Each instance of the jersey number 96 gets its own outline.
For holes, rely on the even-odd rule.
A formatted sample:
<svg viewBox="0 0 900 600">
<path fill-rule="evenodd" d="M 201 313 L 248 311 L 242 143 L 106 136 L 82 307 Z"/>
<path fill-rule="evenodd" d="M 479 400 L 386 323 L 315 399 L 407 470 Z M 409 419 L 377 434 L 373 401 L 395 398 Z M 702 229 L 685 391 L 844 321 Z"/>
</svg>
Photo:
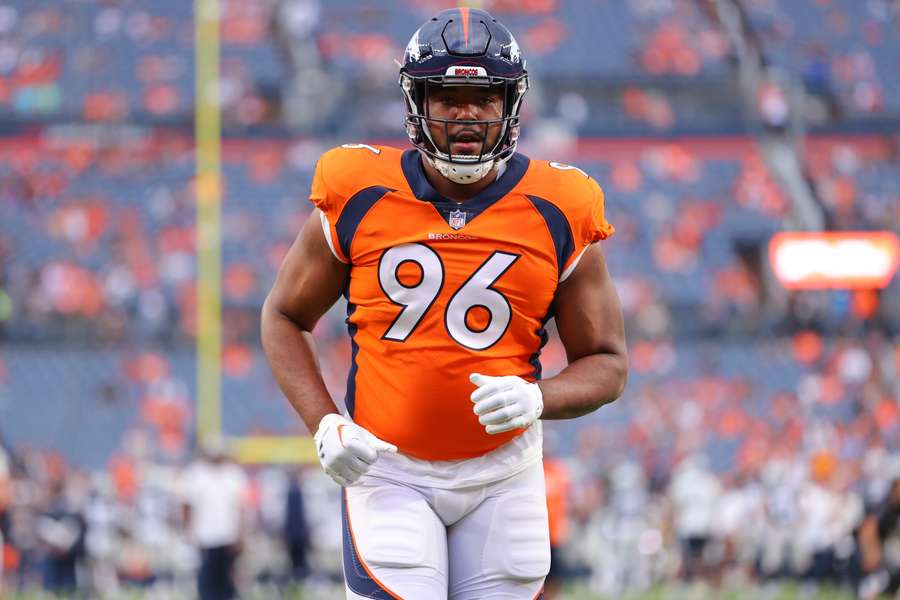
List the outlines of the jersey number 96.
<svg viewBox="0 0 900 600">
<path fill-rule="evenodd" d="M 452 339 L 461 345 L 473 350 L 484 350 L 494 345 L 505 334 L 511 319 L 511 308 L 508 300 L 492 286 L 520 256 L 495 250 L 454 293 L 447 305 L 444 316 L 445 328 Z M 379 261 L 378 272 L 379 283 L 385 295 L 402 309 L 384 335 L 383 339 L 403 342 L 412 334 L 436 299 L 444 284 L 445 274 L 443 262 L 436 252 L 424 244 L 411 243 L 396 246 L 385 251 Z M 421 277 L 417 283 L 409 286 L 400 280 L 398 274 L 400 267 L 405 263 L 413 263 L 421 270 Z M 469 312 L 478 307 L 485 310 L 489 316 L 485 327 L 474 328 L 469 321 Z"/>
</svg>

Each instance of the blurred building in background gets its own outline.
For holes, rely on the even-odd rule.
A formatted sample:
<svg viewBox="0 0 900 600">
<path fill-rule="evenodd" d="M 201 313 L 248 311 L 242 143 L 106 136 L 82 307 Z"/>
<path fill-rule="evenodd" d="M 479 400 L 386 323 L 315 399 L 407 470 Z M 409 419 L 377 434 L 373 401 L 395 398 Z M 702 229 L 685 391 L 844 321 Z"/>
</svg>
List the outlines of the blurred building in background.
<svg viewBox="0 0 900 600">
<path fill-rule="evenodd" d="M 900 3 L 892 0 L 487 0 L 481 3 L 517 33 L 534 84 L 523 109 L 523 152 L 576 165 L 600 181 L 617 235 L 603 245 L 626 316 L 632 375 L 622 400 L 582 419 L 548 423 L 567 517 L 559 574 L 609 596 L 679 579 L 723 586 L 783 578 L 876 591 L 893 564 L 861 565 L 855 534 L 867 515 L 875 515 L 900 470 L 900 284 L 894 275 L 883 288 L 788 289 L 770 264 L 769 241 L 781 231 L 900 232 Z M 7 0 L 0 4 L 0 443 L 0 590 L 42 586 L 71 558 L 81 587 L 114 597 L 124 588 L 191 589 L 200 557 L 180 524 L 177 479 L 196 447 L 195 69 L 193 8 L 182 0 Z M 225 435 L 306 434 L 272 379 L 258 344 L 258 313 L 281 259 L 312 207 L 306 199 L 316 158 L 332 145 L 348 142 L 405 144 L 396 62 L 417 24 L 452 1 L 221 0 L 219 107 L 222 117 L 222 416 Z M 248 469 L 247 518 L 237 580 L 243 590 L 303 582 L 314 598 L 340 577 L 337 489 L 312 469 L 293 473 L 271 466 Z M 342 398 L 350 355 L 340 306 L 316 329 L 324 376 L 336 399 Z M 299 488 L 308 526 L 287 550 L 285 524 Z M 546 376 L 566 364 L 561 345 L 550 342 L 541 356 Z"/>
</svg>

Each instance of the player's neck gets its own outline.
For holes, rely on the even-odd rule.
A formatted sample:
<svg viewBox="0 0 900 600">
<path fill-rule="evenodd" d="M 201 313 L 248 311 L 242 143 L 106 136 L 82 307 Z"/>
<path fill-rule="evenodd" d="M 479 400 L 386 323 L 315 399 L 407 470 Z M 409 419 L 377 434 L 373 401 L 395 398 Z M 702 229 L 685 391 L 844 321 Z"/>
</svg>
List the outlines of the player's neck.
<svg viewBox="0 0 900 600">
<path fill-rule="evenodd" d="M 423 160 L 422 163 L 426 177 L 431 185 L 441 196 L 457 202 L 463 202 L 474 197 L 486 188 L 498 178 L 498 169 L 492 169 L 491 172 L 482 179 L 476 182 L 468 184 L 459 184 L 452 181 L 441 175 L 427 160 Z"/>
</svg>

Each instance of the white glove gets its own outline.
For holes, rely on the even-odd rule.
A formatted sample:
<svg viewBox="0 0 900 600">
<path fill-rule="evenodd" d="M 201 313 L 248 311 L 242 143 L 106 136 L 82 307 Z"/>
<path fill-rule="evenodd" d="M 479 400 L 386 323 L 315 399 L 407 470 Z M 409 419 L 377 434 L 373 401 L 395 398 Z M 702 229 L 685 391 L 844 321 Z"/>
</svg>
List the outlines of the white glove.
<svg viewBox="0 0 900 600">
<path fill-rule="evenodd" d="M 530 383 L 517 376 L 509 376 L 495 377 L 472 373 L 469 378 L 478 388 L 469 396 L 474 404 L 473 410 L 488 434 L 496 434 L 520 428 L 527 428 L 541 416 L 543 409 L 542 393 L 537 383 Z"/>
<path fill-rule="evenodd" d="M 336 413 L 331 413 L 323 417 L 314 436 L 318 455 L 324 471 L 340 486 L 345 487 L 355 484 L 378 458 L 380 452 L 397 453 L 397 447 L 376 437 L 365 429 Z"/>
</svg>

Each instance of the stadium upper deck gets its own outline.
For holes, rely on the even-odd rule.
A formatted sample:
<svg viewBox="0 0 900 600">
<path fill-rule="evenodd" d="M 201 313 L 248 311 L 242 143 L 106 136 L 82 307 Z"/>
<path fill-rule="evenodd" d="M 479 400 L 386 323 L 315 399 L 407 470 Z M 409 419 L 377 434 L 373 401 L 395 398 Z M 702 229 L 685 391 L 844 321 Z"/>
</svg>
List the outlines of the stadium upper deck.
<svg viewBox="0 0 900 600">
<path fill-rule="evenodd" d="M 13 0 L 0 7 L 0 116 L 22 120 L 187 123 L 194 99 L 193 26 L 190 1 L 162 0 L 153 3 L 31 0 Z M 557 81 L 615 82 L 713 79 L 725 94 L 729 87 L 730 46 L 715 24 L 711 4 L 677 0 L 670 2 L 547 0 L 536 2 L 493 2 L 491 7 L 517 31 L 535 77 L 553 86 Z M 222 101 L 226 122 L 238 128 L 276 123 L 280 109 L 282 84 L 290 74 L 289 35 L 301 36 L 313 43 L 323 68 L 340 79 L 367 83 L 375 90 L 394 84 L 393 67 L 414 27 L 431 12 L 450 3 L 392 0 L 364 6 L 348 0 L 323 3 L 300 1 L 230 0 L 222 2 Z M 900 85 L 892 75 L 900 56 L 897 19 L 888 2 L 868 2 L 861 11 L 853 0 L 807 2 L 747 2 L 748 11 L 768 58 L 804 79 L 811 91 L 828 96 L 842 115 L 900 114 Z M 667 113 L 693 120 L 704 118 L 674 94 L 651 94 L 650 100 L 635 98 L 641 87 L 625 86 L 613 111 L 628 115 L 636 104 L 652 104 L 636 110 L 660 113 L 649 116 L 657 129 L 669 129 L 678 124 Z M 607 108 L 600 114 L 588 113 L 582 127 L 590 131 L 592 122 L 634 127 L 641 119 L 610 120 Z M 355 126 L 354 133 L 366 135 L 366 121 L 322 121 L 322 132 Z"/>
</svg>

